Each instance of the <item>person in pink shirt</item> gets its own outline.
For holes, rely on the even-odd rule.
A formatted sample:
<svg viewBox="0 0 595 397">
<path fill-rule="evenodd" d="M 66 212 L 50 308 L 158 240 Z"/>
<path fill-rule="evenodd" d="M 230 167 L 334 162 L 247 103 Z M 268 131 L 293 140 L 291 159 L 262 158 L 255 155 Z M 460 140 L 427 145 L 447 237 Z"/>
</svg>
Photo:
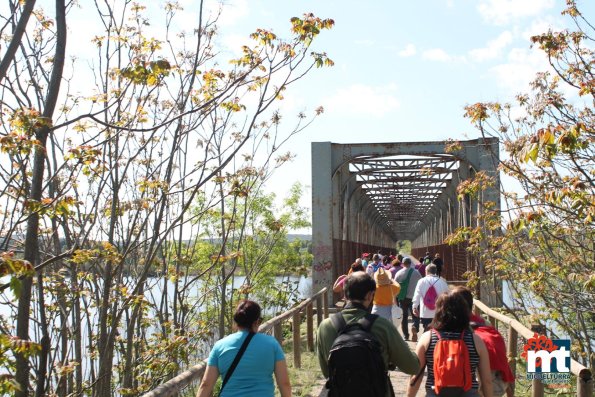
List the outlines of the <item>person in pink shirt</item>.
<svg viewBox="0 0 595 397">
<path fill-rule="evenodd" d="M 391 277 L 393 280 L 396 274 L 402 267 L 400 260 L 397 258 L 393 260 L 392 261 L 387 268 L 384 268 L 389 272 L 390 272 Z"/>
<path fill-rule="evenodd" d="M 338 293 L 342 293 L 343 291 L 344 283 L 346 276 L 356 271 L 365 271 L 365 270 L 360 259 L 358 258 L 350 267 L 348 273 L 340 276 L 338 277 L 333 286 L 333 292 Z"/>
</svg>

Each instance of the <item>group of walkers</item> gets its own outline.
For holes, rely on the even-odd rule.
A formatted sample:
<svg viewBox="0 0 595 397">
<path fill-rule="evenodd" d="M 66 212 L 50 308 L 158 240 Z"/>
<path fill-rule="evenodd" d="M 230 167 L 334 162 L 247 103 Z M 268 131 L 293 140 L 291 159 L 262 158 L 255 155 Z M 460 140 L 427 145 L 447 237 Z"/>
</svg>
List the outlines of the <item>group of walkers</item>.
<svg viewBox="0 0 595 397">
<path fill-rule="evenodd" d="M 425 259 L 417 266 L 413 266 L 411 258 L 399 256 L 387 260 L 376 254 L 371 257 L 364 255 L 353 263 L 346 274 L 337 279 L 332 290 L 344 293 L 345 305 L 341 311 L 324 320 L 317 330 L 316 349 L 321 371 L 327 379 L 326 387 L 330 397 L 369 396 L 387 397 L 395 396 L 387 371 L 397 369 L 412 376 L 407 388 L 407 396 L 415 396 L 426 372 L 425 396 L 452 396 L 471 397 L 514 396 L 513 376 L 507 361 L 503 338 L 497 330 L 472 313 L 473 299 L 471 292 L 465 287 L 449 288 L 436 263 L 425 263 L 423 277 L 419 269 Z M 261 320 L 261 310 L 256 302 L 245 300 L 239 304 L 233 319 L 239 331 L 218 341 L 211 351 L 197 397 L 212 396 L 219 375 L 223 381 L 218 396 L 239 396 L 272 397 L 274 393 L 273 374 L 282 397 L 291 396 L 291 388 L 283 351 L 276 339 L 270 336 L 256 333 Z M 392 320 L 396 302 L 402 311 L 401 336 Z M 418 342 L 413 352 L 406 342 L 409 338 L 408 315 L 412 316 L 411 339 Z M 424 332 L 417 341 L 420 321 Z"/>
<path fill-rule="evenodd" d="M 508 364 L 504 340 L 499 332 L 472 313 L 473 299 L 471 291 L 464 287 L 449 288 L 445 279 L 439 276 L 438 265 L 434 262 L 425 262 L 424 277 L 419 270 L 425 260 L 415 267 L 409 257 L 397 257 L 391 261 L 391 266 L 379 265 L 383 259 L 374 255 L 371 262 L 364 266 L 366 254 L 362 261 L 356 260 L 347 275 L 340 277 L 334 288 L 335 293 L 342 287 L 346 301 L 343 311 L 322 322 L 317 334 L 317 351 L 321 369 L 328 381 L 329 396 L 395 396 L 387 372 L 396 368 L 412 376 L 407 388 L 407 396 L 416 396 L 426 372 L 425 396 L 456 396 L 467 397 L 514 396 L 514 377 Z M 391 321 L 390 308 L 394 309 L 397 302 L 404 316 L 401 323 L 402 337 Z M 408 314 L 412 315 L 411 340 L 417 343 L 415 352 L 410 351 L 406 342 L 409 338 Z M 365 347 L 379 345 L 380 366 L 367 362 L 376 349 Z M 420 322 L 423 327 L 423 333 L 417 341 Z"/>
<path fill-rule="evenodd" d="M 417 265 L 413 265 L 412 259 L 400 254 L 396 256 L 375 254 L 370 258 L 370 253 L 363 253 L 361 258 L 357 258 L 351 266 L 348 273 L 339 277 L 333 287 L 333 292 L 342 293 L 345 277 L 355 271 L 364 271 L 376 281 L 377 288 L 371 312 L 387 319 L 401 318 L 400 325 L 405 340 L 409 340 L 411 334 L 411 341 L 416 342 L 421 321 L 424 333 L 435 315 L 435 302 L 439 294 L 448 290 L 448 286 L 445 280 L 439 276 L 445 265 L 437 252 L 432 261 L 428 251 L 425 257 Z M 412 319 L 412 326 L 408 325 L 409 315 Z M 392 312 L 396 310 L 400 311 L 398 315 Z"/>
</svg>

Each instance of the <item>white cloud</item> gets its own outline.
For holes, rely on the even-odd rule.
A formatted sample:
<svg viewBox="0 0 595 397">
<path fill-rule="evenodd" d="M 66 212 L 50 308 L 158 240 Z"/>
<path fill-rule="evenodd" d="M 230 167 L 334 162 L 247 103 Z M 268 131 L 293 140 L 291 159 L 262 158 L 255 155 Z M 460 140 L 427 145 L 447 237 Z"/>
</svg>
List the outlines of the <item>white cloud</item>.
<svg viewBox="0 0 595 397">
<path fill-rule="evenodd" d="M 553 7 L 556 1 L 552 0 L 481 0 L 477 7 L 478 11 L 486 21 L 498 25 L 506 24 L 517 18 L 540 15 L 543 11 Z"/>
<path fill-rule="evenodd" d="M 423 52 L 422 57 L 427 60 L 442 62 L 448 62 L 452 60 L 452 57 L 445 52 L 444 50 L 437 48 L 438 49 L 433 49 L 427 50 Z"/>
<path fill-rule="evenodd" d="M 531 37 L 537 35 L 545 33 L 549 30 L 559 31 L 563 29 L 559 22 L 550 17 L 550 18 L 534 20 L 531 24 L 522 31 L 521 35 L 525 40 L 529 41 Z"/>
<path fill-rule="evenodd" d="M 494 59 L 498 58 L 502 52 L 502 50 L 512 42 L 513 37 L 512 33 L 508 31 L 504 31 L 495 39 L 488 42 L 487 47 L 475 49 L 469 51 L 469 56 L 473 61 L 478 62 L 482 62 L 487 60 Z"/>
<path fill-rule="evenodd" d="M 398 53 L 399 56 L 404 57 L 410 57 L 416 54 L 416 49 L 415 45 L 410 43 L 402 50 Z"/>
<path fill-rule="evenodd" d="M 360 84 L 356 84 L 348 87 L 340 89 L 332 96 L 323 101 L 323 106 L 328 113 L 346 113 L 352 115 L 377 116 L 383 116 L 393 111 L 397 110 L 400 106 L 400 102 L 392 93 L 396 88 L 394 84 L 384 87 L 376 87 Z"/>
<path fill-rule="evenodd" d="M 549 64 L 542 52 L 534 49 L 531 50 L 516 48 L 510 51 L 508 57 L 508 62 L 491 68 L 490 72 L 496 75 L 498 83 L 502 88 L 509 90 L 511 94 L 516 94 L 529 91 L 529 83 L 533 80 L 538 72 L 550 70 Z"/>
</svg>

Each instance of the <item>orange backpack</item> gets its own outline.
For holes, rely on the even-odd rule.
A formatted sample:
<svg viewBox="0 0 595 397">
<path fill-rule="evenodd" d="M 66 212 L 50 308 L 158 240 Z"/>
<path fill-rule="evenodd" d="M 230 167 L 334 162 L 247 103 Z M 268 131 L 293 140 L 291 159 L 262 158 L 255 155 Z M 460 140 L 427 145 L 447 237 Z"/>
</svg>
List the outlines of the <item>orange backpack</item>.
<svg viewBox="0 0 595 397">
<path fill-rule="evenodd" d="M 471 366 L 469 352 L 464 340 L 465 331 L 463 331 L 458 339 L 449 339 L 445 338 L 436 330 L 432 329 L 438 339 L 434 347 L 433 358 L 434 384 L 434 391 L 439 396 L 454 396 L 461 395 L 466 391 L 470 390 L 472 386 L 472 379 Z"/>
</svg>

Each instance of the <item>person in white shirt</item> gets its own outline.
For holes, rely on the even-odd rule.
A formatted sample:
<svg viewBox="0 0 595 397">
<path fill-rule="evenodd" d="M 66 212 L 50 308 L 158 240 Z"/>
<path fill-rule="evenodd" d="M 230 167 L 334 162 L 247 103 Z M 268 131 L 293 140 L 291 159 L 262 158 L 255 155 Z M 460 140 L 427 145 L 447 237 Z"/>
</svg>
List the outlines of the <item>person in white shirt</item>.
<svg viewBox="0 0 595 397">
<path fill-rule="evenodd" d="M 412 336 L 411 340 L 417 343 L 417 334 L 419 330 L 419 317 L 413 314 L 412 307 L 412 300 L 417 282 L 422 278 L 419 272 L 413 268 L 411 258 L 405 257 L 402 263 L 402 268 L 395 274 L 394 279 L 396 281 L 400 284 L 401 290 L 397 298 L 399 306 L 402 308 L 403 314 L 401 325 L 402 332 L 405 340 L 409 340 L 408 317 L 411 310 L 412 320 L 411 332 Z"/>
<path fill-rule="evenodd" d="M 435 302 L 437 297 L 444 292 L 448 292 L 449 288 L 445 280 L 437 276 L 437 268 L 435 264 L 431 264 L 426 267 L 426 276 L 417 283 L 412 301 L 413 311 L 414 315 L 419 316 L 425 332 L 429 329 L 429 325 L 433 320 L 435 313 Z M 436 292 L 428 292 L 432 286 Z"/>
</svg>

